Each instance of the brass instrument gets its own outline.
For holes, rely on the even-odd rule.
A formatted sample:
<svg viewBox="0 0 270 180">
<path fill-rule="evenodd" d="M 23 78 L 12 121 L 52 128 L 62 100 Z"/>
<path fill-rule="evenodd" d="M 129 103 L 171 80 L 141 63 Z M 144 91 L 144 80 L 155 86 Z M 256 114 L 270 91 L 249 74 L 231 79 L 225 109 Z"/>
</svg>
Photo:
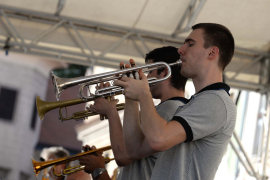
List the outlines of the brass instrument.
<svg viewBox="0 0 270 180">
<path fill-rule="evenodd" d="M 74 173 L 78 171 L 84 170 L 85 166 L 81 165 L 77 165 L 79 166 L 69 167 L 65 168 L 61 173 L 57 174 L 55 171 L 55 169 L 53 169 L 53 175 L 57 177 L 60 177 L 68 175 Z M 105 158 L 105 162 L 106 164 L 115 159 L 113 158 L 109 158 L 105 157 L 104 160 Z"/>
<path fill-rule="evenodd" d="M 90 116 L 98 115 L 98 113 L 89 111 L 88 110 L 82 111 L 77 112 L 73 113 L 73 115 L 69 117 L 64 117 L 61 112 L 61 107 L 59 110 L 59 118 L 61 121 L 74 120 L 80 120 Z M 125 105 L 124 103 L 119 103 L 121 104 L 116 104 L 117 111 L 123 110 Z M 101 120 L 106 119 L 107 119 L 106 115 L 103 119 L 102 117 Z"/>
<path fill-rule="evenodd" d="M 37 96 L 36 99 L 36 105 L 38 113 L 39 116 L 41 120 L 43 120 L 46 113 L 47 112 L 56 108 L 60 108 L 69 106 L 82 103 L 87 102 L 86 100 L 82 99 L 77 99 L 62 101 L 53 102 L 49 102 L 41 100 L 39 96 Z"/>
<path fill-rule="evenodd" d="M 149 85 L 152 85 L 161 81 L 168 79 L 171 75 L 171 70 L 170 66 L 180 65 L 183 62 L 180 60 L 176 61 L 176 62 L 168 64 L 164 62 L 159 62 L 148 64 L 141 66 L 124 69 L 93 75 L 74 78 L 61 78 L 52 73 L 52 79 L 54 84 L 56 95 L 56 99 L 59 100 L 59 96 L 62 91 L 63 90 L 76 85 L 82 85 L 80 89 L 80 93 L 81 99 L 84 99 L 90 101 L 87 99 L 94 99 L 98 97 L 106 97 L 115 95 L 119 94 L 123 94 L 122 93 L 124 89 L 122 87 L 118 86 L 113 86 L 102 89 L 97 90 L 94 95 L 91 92 L 90 96 L 84 96 L 83 94 L 83 90 L 85 86 L 89 86 L 91 85 L 118 79 L 128 73 L 131 74 L 135 71 L 137 71 L 140 69 L 144 72 L 149 72 L 153 70 L 162 68 L 166 68 L 169 70 L 168 71 L 167 75 L 163 78 L 158 79 L 154 78 L 148 79 L 149 83 Z"/>
<path fill-rule="evenodd" d="M 85 118 L 89 116 L 93 116 L 98 114 L 97 113 L 89 111 L 82 111 L 74 113 L 72 116 L 68 117 L 64 117 L 62 114 L 62 108 L 66 108 L 65 107 L 74 105 L 87 102 L 89 100 L 81 99 L 77 99 L 62 101 L 50 102 L 41 100 L 39 96 L 37 96 L 36 99 L 36 105 L 38 113 L 39 116 L 41 120 L 43 120 L 46 113 L 51 110 L 58 108 L 59 108 L 59 119 L 63 121 L 74 119 L 77 120 Z M 116 107 L 118 111 L 124 109 L 124 103 L 120 103 L 122 104 L 117 104 Z"/>
<path fill-rule="evenodd" d="M 39 162 L 34 160 L 32 160 L 33 168 L 36 175 L 37 176 L 43 169 L 56 165 L 62 164 L 76 160 L 83 156 L 92 154 L 97 152 L 109 150 L 111 149 L 111 146 L 106 146 L 101 148 L 88 151 L 76 154 L 72 156 L 60 158 L 53 160 L 43 162 Z M 60 176 L 65 175 L 79 171 L 84 169 L 84 167 L 82 166 L 77 166 L 75 167 L 70 167 L 66 169 L 59 175 L 60 174 L 55 174 L 56 176 Z M 105 162 L 107 163 L 115 159 L 107 159 Z M 66 174 L 63 174 L 64 173 Z"/>
<path fill-rule="evenodd" d="M 132 73 L 139 69 L 144 69 L 144 72 L 148 72 L 157 69 L 164 68 L 168 68 L 168 73 L 165 77 L 160 79 L 152 78 L 148 78 L 149 85 L 152 85 L 161 81 L 168 79 L 171 75 L 171 71 L 170 66 L 181 65 L 181 60 L 174 63 L 169 64 L 162 62 L 153 63 L 142 66 L 125 69 L 103 73 L 95 75 L 88 76 L 75 78 L 60 78 L 53 74 L 52 75 L 56 93 L 58 99 L 60 94 L 62 90 L 75 85 L 81 84 L 80 91 L 80 98 L 71 100 L 53 102 L 49 102 L 43 101 L 38 97 L 36 99 L 36 104 L 38 112 L 40 119 L 43 119 L 45 114 L 49 111 L 56 108 L 60 108 L 59 111 L 60 120 L 79 119 L 87 117 L 87 116 L 96 115 L 96 113 L 83 111 L 81 112 L 75 113 L 72 117 L 68 118 L 64 118 L 62 114 L 61 108 L 87 102 L 92 101 L 99 97 L 108 97 L 122 94 L 124 89 L 118 86 L 111 86 L 96 90 L 94 94 L 90 93 L 87 97 L 82 94 L 84 87 L 88 86 L 90 85 L 117 79 L 121 76 L 125 75 L 127 73 Z M 122 110 L 123 106 L 118 104 L 117 110 Z"/>
</svg>

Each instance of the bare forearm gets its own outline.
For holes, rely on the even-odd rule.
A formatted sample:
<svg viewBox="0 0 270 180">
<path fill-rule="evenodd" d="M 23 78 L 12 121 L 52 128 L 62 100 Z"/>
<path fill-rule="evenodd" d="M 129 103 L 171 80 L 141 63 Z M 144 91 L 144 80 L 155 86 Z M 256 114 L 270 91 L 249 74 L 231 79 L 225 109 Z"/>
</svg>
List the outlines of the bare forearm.
<svg viewBox="0 0 270 180">
<path fill-rule="evenodd" d="M 152 100 L 152 97 L 150 93 L 146 92 L 140 102 L 141 111 L 140 116 L 141 121 L 140 124 L 142 131 L 144 134 L 147 141 L 152 149 L 156 151 L 160 151 L 160 141 L 162 141 L 164 129 L 167 123 L 164 119 L 160 117 L 158 113 L 156 111 L 154 104 Z"/>
<path fill-rule="evenodd" d="M 123 127 L 124 135 L 124 139 L 126 144 L 127 150 L 132 157 L 136 157 L 136 153 L 140 148 L 144 138 L 144 135 L 143 135 L 139 126 L 139 113 L 138 102 L 128 99 L 126 99 L 125 109 Z"/>
<path fill-rule="evenodd" d="M 121 166 L 128 165 L 131 161 L 129 156 L 128 155 L 125 144 L 123 136 L 123 131 L 122 126 L 118 112 L 116 109 L 114 109 L 106 116 L 108 116 L 109 124 L 110 138 L 111 142 L 112 150 L 114 154 L 114 157 L 118 165 Z"/>
</svg>

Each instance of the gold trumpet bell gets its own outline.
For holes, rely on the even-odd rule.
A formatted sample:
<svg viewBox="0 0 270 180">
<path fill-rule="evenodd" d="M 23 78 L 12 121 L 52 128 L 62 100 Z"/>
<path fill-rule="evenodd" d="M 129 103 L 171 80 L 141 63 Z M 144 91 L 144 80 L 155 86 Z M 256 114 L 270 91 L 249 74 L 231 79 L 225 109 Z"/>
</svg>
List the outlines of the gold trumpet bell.
<svg viewBox="0 0 270 180">
<path fill-rule="evenodd" d="M 41 100 L 39 96 L 37 96 L 36 99 L 36 105 L 38 113 L 39 116 L 42 121 L 44 118 L 45 113 L 49 110 L 46 109 L 45 103 L 44 105 L 44 101 Z"/>
<path fill-rule="evenodd" d="M 36 99 L 36 105 L 38 113 L 39 116 L 41 120 L 43 120 L 45 115 L 47 112 L 56 108 L 60 108 L 77 104 L 83 103 L 87 102 L 85 100 L 81 99 L 75 99 L 63 101 L 50 102 L 41 100 L 39 96 L 37 96 Z"/>
<path fill-rule="evenodd" d="M 35 173 L 36 176 L 38 176 L 38 175 L 42 170 L 43 169 L 40 162 L 36 161 L 33 159 L 32 158 L 33 169 Z"/>
</svg>

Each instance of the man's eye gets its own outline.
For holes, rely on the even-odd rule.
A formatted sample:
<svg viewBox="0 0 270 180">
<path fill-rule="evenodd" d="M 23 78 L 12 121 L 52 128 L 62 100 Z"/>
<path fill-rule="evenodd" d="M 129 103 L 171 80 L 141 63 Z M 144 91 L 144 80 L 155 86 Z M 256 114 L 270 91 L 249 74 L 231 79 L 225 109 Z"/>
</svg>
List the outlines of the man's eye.
<svg viewBox="0 0 270 180">
<path fill-rule="evenodd" d="M 185 44 L 189 47 L 193 46 L 195 44 L 192 42 L 187 41 L 189 42 L 184 42 L 184 44 Z"/>
</svg>

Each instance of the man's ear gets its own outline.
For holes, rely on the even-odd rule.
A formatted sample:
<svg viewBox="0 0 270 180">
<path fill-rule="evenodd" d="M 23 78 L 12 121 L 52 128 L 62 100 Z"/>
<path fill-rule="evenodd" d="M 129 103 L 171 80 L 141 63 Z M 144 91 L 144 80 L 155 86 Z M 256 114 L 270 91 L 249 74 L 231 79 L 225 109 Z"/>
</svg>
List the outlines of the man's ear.
<svg viewBox="0 0 270 180">
<path fill-rule="evenodd" d="M 214 46 L 212 47 L 211 48 L 209 54 L 209 58 L 211 59 L 215 59 L 219 54 L 219 48 L 215 46 Z"/>
<path fill-rule="evenodd" d="M 163 77 L 165 77 L 168 73 L 168 69 L 167 68 L 163 68 L 165 69 L 159 74 Z"/>
</svg>

